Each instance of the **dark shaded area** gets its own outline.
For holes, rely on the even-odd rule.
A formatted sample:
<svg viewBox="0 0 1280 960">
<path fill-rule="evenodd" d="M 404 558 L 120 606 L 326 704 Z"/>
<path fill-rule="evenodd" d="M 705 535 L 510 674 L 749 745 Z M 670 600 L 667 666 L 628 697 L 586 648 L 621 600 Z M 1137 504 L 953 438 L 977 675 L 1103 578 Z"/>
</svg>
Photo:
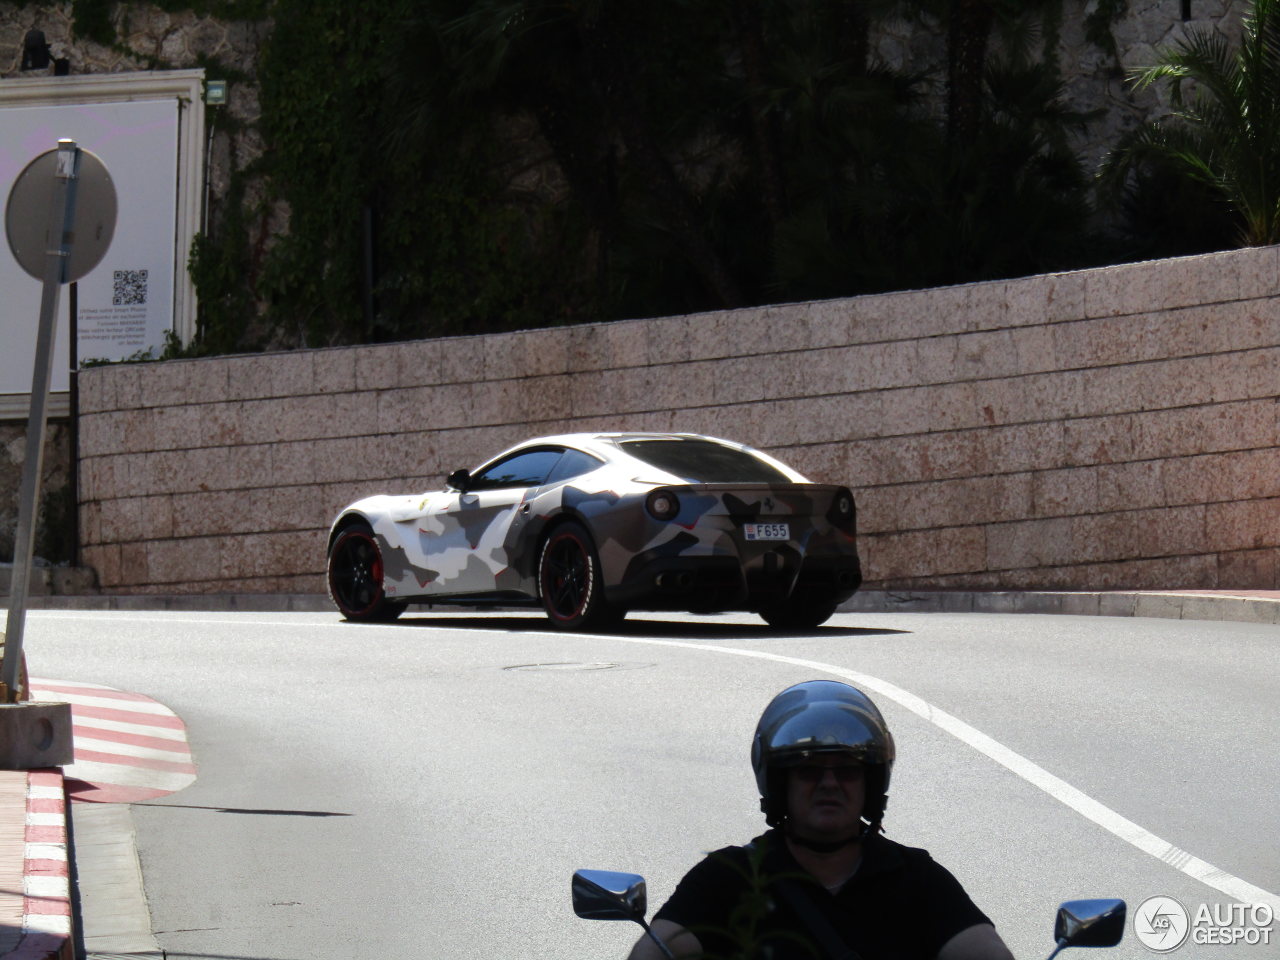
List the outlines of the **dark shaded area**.
<svg viewBox="0 0 1280 960">
<path fill-rule="evenodd" d="M 232 808 L 171 803 L 134 802 L 130 806 L 137 806 L 205 810 L 223 813 L 250 815 L 320 817 L 348 817 L 354 814 L 335 812 L 292 810 Z"/>
<path fill-rule="evenodd" d="M 272 9 L 276 22 L 292 25 L 268 39 L 260 69 L 264 156 L 235 177 L 192 261 L 202 310 L 198 352 L 387 341 L 840 297 L 1077 268 L 1147 255 L 1151 238 L 1140 220 L 1128 234 L 1102 236 L 1094 207 L 1091 176 L 1071 150 L 1071 137 L 1093 118 L 1067 108 L 1055 51 L 1065 0 L 914 0 L 908 3 L 853 0 L 824 4 L 709 3 L 565 4 L 550 0 L 371 0 L 354 19 L 340 0 L 282 0 Z M 870 41 L 882 18 L 905 16 L 920 33 L 946 38 L 949 56 L 930 73 L 909 61 L 891 68 L 873 60 Z M 1089 38 L 1105 49 L 1124 4 L 1108 3 L 1089 15 Z M 275 229 L 261 195 L 287 204 L 289 233 L 268 244 Z M 1185 241 L 1209 249 L 1217 238 Z"/>
<path fill-rule="evenodd" d="M 912 631 L 888 628 L 821 626 L 805 631 L 781 631 L 762 622 L 758 625 L 709 621 L 671 621 L 638 618 L 624 620 L 618 626 L 605 630 L 595 630 L 586 635 L 658 637 L 665 639 L 731 639 L 752 640 L 789 637 L 830 638 L 907 634 Z M 420 616 L 406 615 L 394 623 L 397 627 L 422 630 L 443 628 L 521 631 L 547 633 L 556 630 L 544 616 L 502 616 L 430 615 Z"/>
</svg>

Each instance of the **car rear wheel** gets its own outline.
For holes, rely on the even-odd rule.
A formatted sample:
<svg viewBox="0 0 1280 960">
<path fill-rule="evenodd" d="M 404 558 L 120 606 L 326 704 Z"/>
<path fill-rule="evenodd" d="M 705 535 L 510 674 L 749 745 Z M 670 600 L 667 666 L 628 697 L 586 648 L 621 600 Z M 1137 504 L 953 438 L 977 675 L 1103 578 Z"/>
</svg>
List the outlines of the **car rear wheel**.
<svg viewBox="0 0 1280 960">
<path fill-rule="evenodd" d="M 626 611 L 610 605 L 605 598 L 599 561 L 589 533 L 579 523 L 567 522 L 555 528 L 546 539 L 541 550 L 538 569 L 538 584 L 543 605 L 548 617 L 556 627 L 567 630 L 585 630 L 603 628 L 620 621 Z"/>
<path fill-rule="evenodd" d="M 328 554 L 328 583 L 331 600 L 346 619 L 354 621 L 384 622 L 394 620 L 404 611 L 406 604 L 389 600 L 384 593 L 384 569 L 382 555 L 371 527 L 362 522 L 349 525 L 339 533 Z"/>
<path fill-rule="evenodd" d="M 759 614 L 770 626 L 780 629 L 798 630 L 816 627 L 827 621 L 835 612 L 837 604 L 829 601 L 798 600 L 793 598 L 759 610 Z"/>
</svg>

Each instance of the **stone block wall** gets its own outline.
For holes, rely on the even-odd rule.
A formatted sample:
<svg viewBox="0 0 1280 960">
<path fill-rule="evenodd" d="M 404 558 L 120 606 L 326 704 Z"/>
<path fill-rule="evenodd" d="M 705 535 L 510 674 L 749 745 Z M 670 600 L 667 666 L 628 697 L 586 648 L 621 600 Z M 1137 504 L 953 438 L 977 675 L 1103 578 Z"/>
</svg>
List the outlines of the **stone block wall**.
<svg viewBox="0 0 1280 960">
<path fill-rule="evenodd" d="M 327 526 L 340 506 L 370 492 L 418 492 L 528 436 L 576 430 L 680 430 L 722 435 L 768 449 L 816 480 L 848 483 L 858 496 L 860 537 L 868 581 L 880 586 L 1024 588 L 1276 588 L 1280 543 L 1280 247 L 1259 249 L 990 283 L 717 313 L 395 344 L 95 368 L 82 372 L 81 483 L 83 554 L 109 592 L 321 592 Z"/>
</svg>

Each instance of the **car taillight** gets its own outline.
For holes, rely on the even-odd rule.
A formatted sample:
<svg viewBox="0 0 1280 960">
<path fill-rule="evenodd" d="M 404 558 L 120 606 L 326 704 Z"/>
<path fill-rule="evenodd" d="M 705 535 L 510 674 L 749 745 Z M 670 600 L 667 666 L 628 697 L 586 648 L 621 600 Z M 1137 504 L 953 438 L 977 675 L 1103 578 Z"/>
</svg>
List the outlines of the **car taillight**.
<svg viewBox="0 0 1280 960">
<path fill-rule="evenodd" d="M 673 519 L 678 515 L 680 507 L 679 500 L 672 491 L 659 489 L 651 492 L 646 499 L 646 507 L 651 516 L 660 521 L 668 521 Z"/>
<path fill-rule="evenodd" d="M 856 519 L 856 508 L 852 493 L 846 488 L 841 488 L 836 493 L 828 513 L 828 520 L 835 526 L 850 532 L 854 530 Z"/>
</svg>

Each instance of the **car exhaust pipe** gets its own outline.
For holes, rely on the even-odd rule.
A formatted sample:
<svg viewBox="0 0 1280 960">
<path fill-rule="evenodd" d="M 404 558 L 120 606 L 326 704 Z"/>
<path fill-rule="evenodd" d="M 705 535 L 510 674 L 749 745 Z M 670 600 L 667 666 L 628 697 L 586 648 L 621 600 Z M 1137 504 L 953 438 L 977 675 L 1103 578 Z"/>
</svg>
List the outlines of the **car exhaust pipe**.
<svg viewBox="0 0 1280 960">
<path fill-rule="evenodd" d="M 692 576 L 686 572 L 665 572 L 657 575 L 655 582 L 658 588 L 674 592 L 680 592 L 688 590 L 692 585 Z"/>
</svg>

